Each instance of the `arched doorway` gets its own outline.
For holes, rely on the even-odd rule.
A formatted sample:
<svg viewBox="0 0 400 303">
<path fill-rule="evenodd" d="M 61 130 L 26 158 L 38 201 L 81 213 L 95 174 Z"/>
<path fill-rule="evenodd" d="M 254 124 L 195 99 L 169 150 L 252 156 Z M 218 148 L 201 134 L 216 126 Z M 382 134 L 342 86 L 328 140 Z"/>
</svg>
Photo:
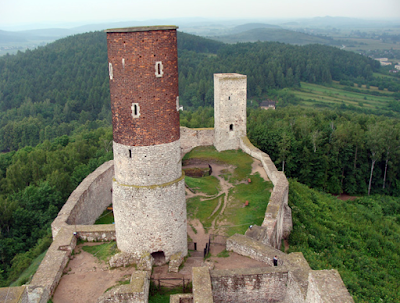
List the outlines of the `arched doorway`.
<svg viewBox="0 0 400 303">
<path fill-rule="evenodd" d="M 166 263 L 165 256 L 164 252 L 162 251 L 159 251 L 151 253 L 151 255 L 154 259 L 154 265 L 158 266 L 162 265 Z"/>
</svg>

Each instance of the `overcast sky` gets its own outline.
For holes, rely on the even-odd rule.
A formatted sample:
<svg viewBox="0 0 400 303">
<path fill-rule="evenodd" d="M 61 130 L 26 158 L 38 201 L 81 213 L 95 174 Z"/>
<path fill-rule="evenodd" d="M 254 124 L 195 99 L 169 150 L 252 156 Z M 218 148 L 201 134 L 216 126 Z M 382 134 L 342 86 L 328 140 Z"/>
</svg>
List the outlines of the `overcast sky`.
<svg viewBox="0 0 400 303">
<path fill-rule="evenodd" d="M 0 0 L 0 29 L 12 26 L 31 23 L 42 24 L 70 23 L 74 22 L 82 24 L 93 23 L 99 23 L 107 21 L 137 21 L 160 18 L 199 17 L 214 19 L 244 19 L 255 18 L 259 19 L 294 18 L 305 18 L 321 16 L 337 16 L 363 18 L 386 19 L 400 18 L 400 0 L 244 0 L 203 0 L 197 1 L 187 0 L 63 0 Z"/>
</svg>

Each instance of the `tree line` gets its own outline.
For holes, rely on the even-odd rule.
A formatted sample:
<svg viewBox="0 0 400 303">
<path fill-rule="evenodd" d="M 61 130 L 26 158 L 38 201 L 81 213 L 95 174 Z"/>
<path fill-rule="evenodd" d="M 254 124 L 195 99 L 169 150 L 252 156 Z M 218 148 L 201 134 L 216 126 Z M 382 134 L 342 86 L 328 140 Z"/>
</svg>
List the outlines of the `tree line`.
<svg viewBox="0 0 400 303">
<path fill-rule="evenodd" d="M 93 171 L 104 162 L 112 159 L 112 134 L 111 127 L 101 127 L 91 131 L 83 129 L 77 134 L 70 136 L 61 136 L 51 141 L 47 140 L 35 147 L 27 146 L 14 152 L 0 154 L 0 286 L 5 286 L 17 278 L 22 271 L 29 266 L 33 259 L 51 244 L 50 225 L 71 193 L 87 175 Z"/>
<path fill-rule="evenodd" d="M 311 189 L 293 179 L 289 179 L 289 204 L 292 210 L 293 224 L 293 229 L 289 237 L 290 252 L 302 252 L 304 256 L 313 270 L 332 269 L 338 270 L 345 285 L 356 303 L 376 303 L 383 302 L 392 303 L 399 302 L 400 285 L 398 281 L 400 277 L 400 198 L 376 195 L 343 201 L 323 192 Z"/>
<path fill-rule="evenodd" d="M 400 196 L 400 164 L 399 160 L 400 148 L 400 124 L 398 119 L 381 116 L 369 115 L 337 110 L 328 110 L 306 109 L 295 106 L 278 109 L 274 111 L 256 110 L 250 110 L 248 120 L 248 136 L 255 146 L 268 153 L 279 169 L 285 172 L 288 177 L 296 178 L 300 182 L 316 189 L 335 194 L 345 193 L 363 195 L 373 193 L 386 194 Z"/>
<path fill-rule="evenodd" d="M 0 141 L 0 151 L 11 151 L 29 145 L 33 146 L 45 140 L 50 140 L 59 136 L 72 134 L 74 130 L 89 121 L 103 120 L 103 124 L 111 122 L 107 61 L 106 33 L 102 32 L 94 32 L 67 37 L 37 49 L 0 57 L 0 136 L 5 139 Z M 200 106 L 213 106 L 213 74 L 223 72 L 236 72 L 248 75 L 248 97 L 260 97 L 271 89 L 298 86 L 301 81 L 316 83 L 328 83 L 333 80 L 350 79 L 356 78 L 362 82 L 374 79 L 373 72 L 379 70 L 379 63 L 371 59 L 330 47 L 319 45 L 296 46 L 273 42 L 243 43 L 235 45 L 228 45 L 215 41 L 178 32 L 179 79 L 181 104 L 186 108 L 196 108 Z"/>
</svg>

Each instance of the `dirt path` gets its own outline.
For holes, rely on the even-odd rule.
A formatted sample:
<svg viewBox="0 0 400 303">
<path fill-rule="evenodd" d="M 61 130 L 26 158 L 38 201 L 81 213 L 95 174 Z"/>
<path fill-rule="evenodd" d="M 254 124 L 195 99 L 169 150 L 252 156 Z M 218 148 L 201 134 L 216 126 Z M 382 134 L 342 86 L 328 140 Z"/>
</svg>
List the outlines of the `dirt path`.
<svg viewBox="0 0 400 303">
<path fill-rule="evenodd" d="M 229 195 L 229 190 L 234 186 L 221 176 L 228 171 L 232 173 L 234 168 L 233 166 L 224 165 L 213 163 L 212 166 L 212 175 L 218 179 L 220 186 L 220 190 L 216 195 L 212 196 L 207 196 L 201 193 L 193 193 L 188 190 L 186 191 L 191 193 L 187 195 L 186 198 L 189 198 L 198 196 L 202 197 L 201 201 L 212 199 L 223 194 L 225 194 L 223 198 L 221 197 L 217 205 L 210 216 L 210 217 L 214 215 L 219 209 L 221 209 L 219 213 L 211 223 L 211 228 L 209 228 L 207 234 L 205 231 L 201 222 L 197 219 L 188 219 L 188 234 L 193 241 L 196 242 L 199 250 L 204 248 L 209 239 L 210 234 L 216 233 L 218 229 L 217 219 L 219 215 L 222 215 L 228 203 Z M 192 228 L 192 226 L 196 231 L 195 233 Z"/>
<path fill-rule="evenodd" d="M 338 195 L 340 196 L 335 196 L 339 199 L 345 201 L 350 200 L 352 201 L 360 197 L 356 196 L 353 196 L 343 193 L 343 194 Z"/>
<path fill-rule="evenodd" d="M 198 219 L 188 219 L 188 233 L 193 242 L 196 242 L 199 248 L 203 247 L 204 248 L 209 239 L 210 234 L 223 234 L 223 230 L 219 229 L 219 225 L 226 225 L 229 223 L 225 221 L 217 222 L 217 221 L 224 212 L 229 202 L 229 190 L 235 186 L 230 183 L 221 176 L 227 172 L 233 173 L 234 168 L 233 166 L 223 165 L 216 163 L 212 163 L 212 175 L 218 179 L 220 186 L 220 190 L 215 196 L 207 196 L 201 193 L 193 193 L 187 189 L 187 198 L 198 196 L 202 197 L 201 201 L 212 199 L 220 195 L 225 194 L 223 200 L 218 202 L 218 204 L 210 216 L 211 217 L 220 209 L 221 209 L 219 213 L 212 222 L 211 226 L 206 233 L 201 223 Z M 257 173 L 266 181 L 270 181 L 260 161 L 256 159 L 253 159 L 251 176 Z M 195 167 L 196 164 L 192 164 L 187 167 Z M 198 232 L 194 232 L 191 226 Z M 220 207 L 222 202 L 223 204 L 222 208 Z M 201 166 L 201 164 L 196 165 Z"/>
<path fill-rule="evenodd" d="M 267 174 L 266 173 L 261 162 L 262 161 L 256 160 L 258 159 L 253 159 L 252 168 L 251 176 L 252 175 L 256 175 L 254 174 L 259 173 L 262 178 L 266 181 L 270 181 Z"/>
<path fill-rule="evenodd" d="M 125 278 L 129 278 L 135 269 L 134 267 L 124 268 L 120 268 L 109 270 L 108 266 L 103 262 L 101 262 L 91 254 L 80 249 L 84 245 L 97 245 L 103 243 L 85 243 L 77 246 L 74 252 L 78 252 L 68 264 L 52 299 L 54 303 L 96 303 L 98 298 L 109 288 L 117 284 L 121 280 Z"/>
</svg>

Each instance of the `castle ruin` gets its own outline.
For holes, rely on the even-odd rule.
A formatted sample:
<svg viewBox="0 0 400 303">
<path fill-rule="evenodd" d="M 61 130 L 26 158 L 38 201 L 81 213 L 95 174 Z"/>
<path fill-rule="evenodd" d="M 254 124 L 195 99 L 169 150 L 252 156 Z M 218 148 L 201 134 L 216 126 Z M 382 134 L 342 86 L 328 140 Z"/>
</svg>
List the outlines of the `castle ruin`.
<svg viewBox="0 0 400 303">
<path fill-rule="evenodd" d="M 144 27 L 107 30 L 111 107 L 112 111 L 114 164 L 113 201 L 117 246 L 123 252 L 131 254 L 138 258 L 150 253 L 158 260 L 157 264 L 168 262 L 173 254 L 187 255 L 187 238 L 185 188 L 181 162 L 179 116 L 179 101 L 177 43 L 175 25 L 165 27 Z"/>
<path fill-rule="evenodd" d="M 83 181 L 71 195 L 52 224 L 53 242 L 29 285 L 12 288 L 12 302 L 46 303 L 55 291 L 74 248 L 78 238 L 90 241 L 105 241 L 116 240 L 118 247 L 123 251 L 121 258 L 132 256 L 135 262 L 150 264 L 150 268 L 144 266 L 132 275 L 130 286 L 122 285 L 105 293 L 97 302 L 148 302 L 149 284 L 148 272 L 155 259 L 162 259 L 161 263 L 169 261 L 169 267 L 177 269 L 187 251 L 186 228 L 186 208 L 183 176 L 181 170 L 181 157 L 194 147 L 214 145 L 217 150 L 241 149 L 246 153 L 259 160 L 274 186 L 266 211 L 262 226 L 248 230 L 245 235 L 235 235 L 227 239 L 227 250 L 270 264 L 274 255 L 278 255 L 280 262 L 279 267 L 256 268 L 232 270 L 211 270 L 207 267 L 192 268 L 193 293 L 173 295 L 170 299 L 171 303 L 193 302 L 200 303 L 223 302 L 274 302 L 291 303 L 354 302 L 344 285 L 338 272 L 334 270 L 315 271 L 311 269 L 301 253 L 285 254 L 279 250 L 282 238 L 289 234 L 292 226 L 291 213 L 288 203 L 288 182 L 283 172 L 278 171 L 269 156 L 252 145 L 246 136 L 246 76 L 237 74 L 214 74 L 215 129 L 197 129 L 179 128 L 179 108 L 176 45 L 176 26 L 161 26 L 107 30 L 109 61 L 110 90 L 113 115 L 114 149 L 114 160 L 103 164 Z M 92 225 L 105 208 L 113 202 L 116 225 Z M 11 290 L 0 288 L 0 298 Z"/>
</svg>

